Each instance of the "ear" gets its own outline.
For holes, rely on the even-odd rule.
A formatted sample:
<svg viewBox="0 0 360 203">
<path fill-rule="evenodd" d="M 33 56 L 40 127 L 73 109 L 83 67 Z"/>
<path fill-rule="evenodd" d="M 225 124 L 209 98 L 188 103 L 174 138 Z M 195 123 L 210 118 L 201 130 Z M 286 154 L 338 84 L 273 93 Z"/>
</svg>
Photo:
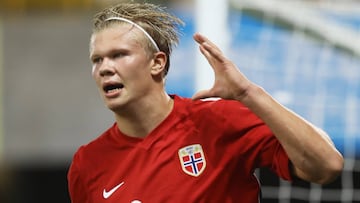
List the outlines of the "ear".
<svg viewBox="0 0 360 203">
<path fill-rule="evenodd" d="M 158 52 L 154 54 L 154 58 L 153 59 L 154 63 L 151 68 L 151 74 L 154 76 L 158 75 L 162 75 L 163 72 L 165 68 L 167 60 L 167 57 L 165 53 L 163 52 Z"/>
</svg>

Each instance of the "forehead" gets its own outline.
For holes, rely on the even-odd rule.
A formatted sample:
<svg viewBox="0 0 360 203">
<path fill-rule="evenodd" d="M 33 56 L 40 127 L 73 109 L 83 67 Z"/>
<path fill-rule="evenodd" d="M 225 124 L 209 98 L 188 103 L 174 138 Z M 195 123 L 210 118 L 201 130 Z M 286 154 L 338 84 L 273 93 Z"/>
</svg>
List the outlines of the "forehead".
<svg viewBox="0 0 360 203">
<path fill-rule="evenodd" d="M 90 42 L 90 53 L 96 50 L 100 50 L 104 48 L 109 47 L 127 48 L 143 46 L 144 44 L 144 37 L 140 30 L 136 29 L 133 25 L 126 23 L 117 23 L 101 30 L 96 32 L 92 34 Z"/>
</svg>

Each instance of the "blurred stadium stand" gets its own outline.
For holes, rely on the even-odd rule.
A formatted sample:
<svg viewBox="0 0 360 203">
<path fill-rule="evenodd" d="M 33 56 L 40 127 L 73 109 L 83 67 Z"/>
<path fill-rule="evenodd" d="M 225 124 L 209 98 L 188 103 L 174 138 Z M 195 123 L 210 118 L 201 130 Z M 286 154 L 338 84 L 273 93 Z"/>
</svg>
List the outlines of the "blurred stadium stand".
<svg viewBox="0 0 360 203">
<path fill-rule="evenodd" d="M 91 29 L 91 20 L 94 12 L 107 4 L 120 1 L 70 0 L 0 0 L 0 46 L 0 56 L 0 69 L 2 73 L 2 96 L 3 110 L 2 121 L 4 129 L 0 129 L 0 142 L 1 167 L 0 174 L 0 202 L 8 203 L 33 202 L 69 202 L 66 181 L 66 173 L 74 152 L 78 147 L 94 138 L 113 122 L 112 115 L 103 105 L 90 74 L 90 64 L 88 60 L 88 45 Z M 256 171 L 263 187 L 262 194 L 264 203 L 329 202 L 340 202 L 345 203 L 360 202 L 360 56 L 359 52 L 360 20 L 359 1 L 343 0 L 294 0 L 290 1 L 282 0 L 231 0 L 228 26 L 232 37 L 229 56 L 249 78 L 262 86 L 281 102 L 327 131 L 346 159 L 344 172 L 333 184 L 322 186 L 296 181 L 290 183 L 279 180 L 268 171 L 263 169 Z M 177 3 L 169 7 L 186 22 L 179 48 L 175 49 L 167 82 L 168 92 L 190 97 L 194 92 L 195 68 L 195 45 L 192 40 L 192 35 L 195 31 L 193 8 L 184 6 L 186 1 L 159 1 L 152 1 L 158 3 Z"/>
</svg>

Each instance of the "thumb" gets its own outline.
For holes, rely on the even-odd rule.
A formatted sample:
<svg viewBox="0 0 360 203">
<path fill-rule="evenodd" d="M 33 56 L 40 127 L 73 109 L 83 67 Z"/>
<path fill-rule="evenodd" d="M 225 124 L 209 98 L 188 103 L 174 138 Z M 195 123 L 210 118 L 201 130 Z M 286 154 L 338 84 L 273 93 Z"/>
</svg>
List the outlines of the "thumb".
<svg viewBox="0 0 360 203">
<path fill-rule="evenodd" d="M 192 96 L 193 101 L 194 100 L 201 99 L 212 97 L 214 96 L 211 92 L 210 90 L 201 90 L 197 92 Z"/>
</svg>

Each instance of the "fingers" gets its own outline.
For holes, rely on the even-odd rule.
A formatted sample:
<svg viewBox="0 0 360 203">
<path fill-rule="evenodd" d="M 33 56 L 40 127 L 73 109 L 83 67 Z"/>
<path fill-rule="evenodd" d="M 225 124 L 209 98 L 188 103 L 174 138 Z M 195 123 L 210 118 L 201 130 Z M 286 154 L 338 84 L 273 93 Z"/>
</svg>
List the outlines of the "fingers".
<svg viewBox="0 0 360 203">
<path fill-rule="evenodd" d="M 199 43 L 201 52 L 207 59 L 210 63 L 218 61 L 217 62 L 223 63 L 226 59 L 223 54 L 221 50 L 212 42 L 207 38 L 204 36 L 198 33 L 195 33 L 194 36 L 194 40 Z"/>
<path fill-rule="evenodd" d="M 198 42 L 201 46 L 201 44 L 206 43 L 208 44 L 212 47 L 216 49 L 220 52 L 222 51 L 211 41 L 203 35 L 199 33 L 195 33 L 193 37 L 197 43 Z"/>
<path fill-rule="evenodd" d="M 200 44 L 201 44 L 201 43 L 206 41 L 206 37 L 202 35 L 199 33 L 195 33 L 193 36 L 194 40 Z"/>
<path fill-rule="evenodd" d="M 193 95 L 192 98 L 194 100 L 207 98 L 211 97 L 215 97 L 214 96 L 211 92 L 210 90 L 202 90 L 198 92 Z"/>
</svg>

